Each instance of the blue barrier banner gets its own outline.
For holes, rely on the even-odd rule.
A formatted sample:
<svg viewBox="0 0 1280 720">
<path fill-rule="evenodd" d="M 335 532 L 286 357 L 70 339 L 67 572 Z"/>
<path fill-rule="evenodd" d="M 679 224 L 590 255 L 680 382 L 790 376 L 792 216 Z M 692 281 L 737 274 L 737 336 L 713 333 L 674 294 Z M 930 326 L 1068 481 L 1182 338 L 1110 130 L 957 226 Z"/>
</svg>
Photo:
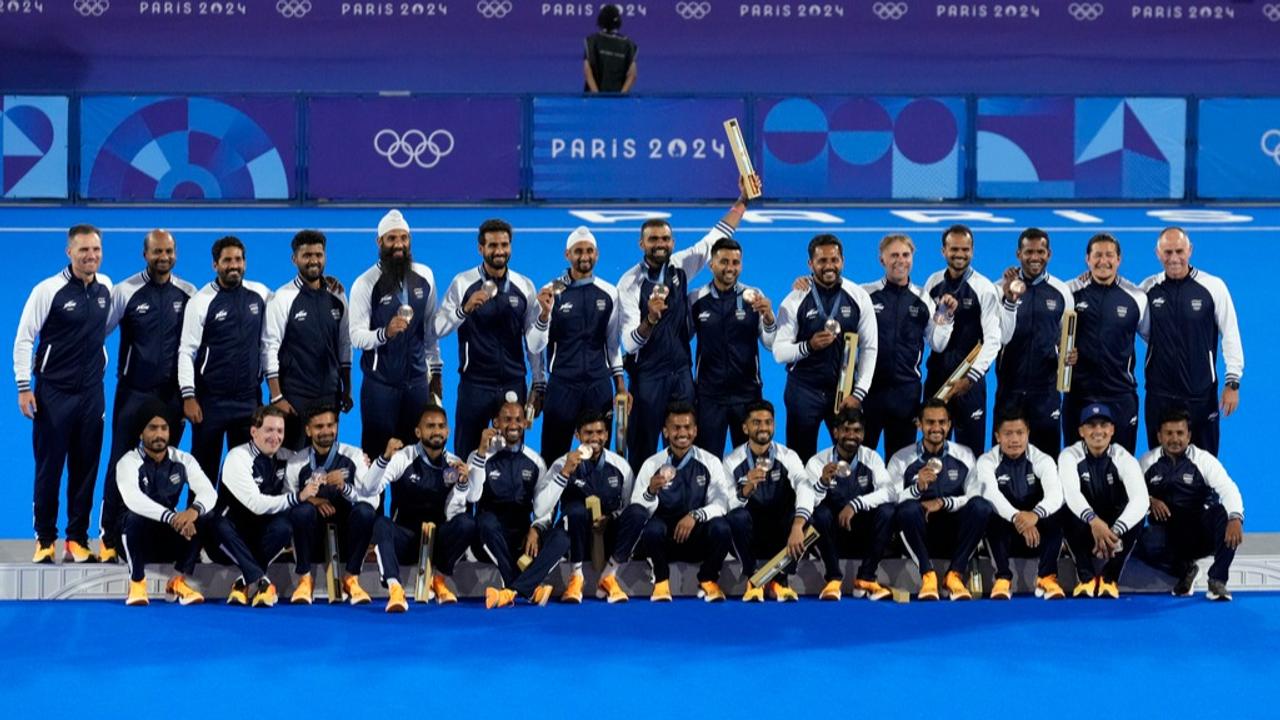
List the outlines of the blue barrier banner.
<svg viewBox="0 0 1280 720">
<path fill-rule="evenodd" d="M 314 97 L 307 100 L 308 136 L 308 196 L 320 200 L 377 200 L 423 202 L 454 201 L 518 200 L 521 193 L 522 107 L 519 97 L 428 97 L 406 98 L 359 97 Z"/>
<path fill-rule="evenodd" d="M 734 197 L 737 193 L 737 168 L 728 146 L 722 122 L 733 117 L 745 122 L 745 100 L 737 98 L 544 98 L 533 99 L 533 196 L 538 199 L 654 200 L 658 199 L 691 200 Z"/>
<path fill-rule="evenodd" d="M 209 200 L 282 200 L 295 198 L 297 105 L 293 97 L 140 97 L 98 96 L 81 99 L 80 193 L 84 199 L 137 201 L 164 200 L 188 201 Z"/>
<path fill-rule="evenodd" d="M 15 96 L 0 96 L 0 197 L 7 199 L 65 199 L 68 195 L 68 133 L 69 99 L 62 96 Z"/>
<path fill-rule="evenodd" d="M 976 166 L 978 196 L 985 199 L 1178 199 L 1183 197 L 1186 156 L 1186 100 L 1182 98 L 1136 98 L 998 97 L 979 99 L 977 111 Z"/>
<path fill-rule="evenodd" d="M 876 200 L 899 199 L 954 199 L 964 197 L 966 122 L 964 98 L 900 97 L 777 97 L 757 99 L 755 110 L 758 156 L 762 158 L 762 176 L 768 180 L 768 197 L 786 200 L 819 199 Z"/>
<path fill-rule="evenodd" d="M 1280 98 L 1211 98 L 1199 100 L 1197 191 L 1199 197 L 1210 199 L 1263 198 L 1280 200 Z"/>
</svg>

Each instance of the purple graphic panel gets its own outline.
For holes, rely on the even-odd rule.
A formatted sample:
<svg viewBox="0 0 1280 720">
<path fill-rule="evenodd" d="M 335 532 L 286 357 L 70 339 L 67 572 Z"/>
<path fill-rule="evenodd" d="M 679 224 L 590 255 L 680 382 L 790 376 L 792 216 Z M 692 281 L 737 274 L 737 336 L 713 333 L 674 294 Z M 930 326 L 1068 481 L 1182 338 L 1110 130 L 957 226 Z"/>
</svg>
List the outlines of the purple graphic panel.
<svg viewBox="0 0 1280 720">
<path fill-rule="evenodd" d="M 521 189 L 521 164 L 522 112 L 520 99 L 512 97 L 463 98 L 459 97 L 315 97 L 308 100 L 309 133 L 307 143 L 309 197 L 321 200 L 378 200 L 416 202 L 517 200 Z"/>
</svg>

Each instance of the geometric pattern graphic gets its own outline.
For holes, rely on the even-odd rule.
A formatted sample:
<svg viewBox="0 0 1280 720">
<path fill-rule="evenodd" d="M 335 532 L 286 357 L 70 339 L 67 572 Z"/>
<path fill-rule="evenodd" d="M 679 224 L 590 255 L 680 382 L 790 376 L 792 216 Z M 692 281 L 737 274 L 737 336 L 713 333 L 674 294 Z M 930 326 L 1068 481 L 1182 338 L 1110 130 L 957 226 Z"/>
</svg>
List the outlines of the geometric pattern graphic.
<svg viewBox="0 0 1280 720">
<path fill-rule="evenodd" d="M 1280 98 L 1206 98 L 1199 101 L 1199 118 L 1197 134 L 1197 196 L 1208 199 L 1280 199 Z"/>
<path fill-rule="evenodd" d="M 953 199 L 962 197 L 966 119 L 964 99 L 956 97 L 777 97 L 758 99 L 756 107 L 757 129 L 764 176 L 769 179 L 770 195 L 782 199 Z"/>
<path fill-rule="evenodd" d="M 294 198 L 296 138 L 296 101 L 289 97 L 85 97 L 81 103 L 81 195 L 90 200 L 278 200 Z"/>
<path fill-rule="evenodd" d="M 0 197 L 7 199 L 65 199 L 68 192 L 67 158 L 69 99 L 64 96 L 2 96 L 0 101 Z"/>
<path fill-rule="evenodd" d="M 1001 97 L 978 99 L 976 149 L 977 196 L 992 199 L 1176 199 L 1185 196 L 1184 178 L 1186 163 L 1186 100 L 1181 98 L 1074 98 L 1062 97 L 1016 98 Z"/>
</svg>

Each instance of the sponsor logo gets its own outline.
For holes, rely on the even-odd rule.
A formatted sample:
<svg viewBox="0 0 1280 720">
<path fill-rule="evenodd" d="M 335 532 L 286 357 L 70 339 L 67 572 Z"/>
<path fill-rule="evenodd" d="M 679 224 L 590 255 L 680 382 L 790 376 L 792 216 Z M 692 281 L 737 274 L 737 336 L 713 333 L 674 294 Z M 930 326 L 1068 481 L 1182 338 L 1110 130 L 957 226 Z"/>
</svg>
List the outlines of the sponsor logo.
<svg viewBox="0 0 1280 720">
<path fill-rule="evenodd" d="M 805 317 L 808 319 L 815 318 L 819 315 L 816 309 L 812 309 L 807 311 Z"/>
<path fill-rule="evenodd" d="M 1035 485 L 1039 479 L 1033 474 L 1027 476 L 1026 481 L 1028 485 Z"/>
<path fill-rule="evenodd" d="M 391 166 L 398 169 L 404 169 L 414 164 L 423 169 L 431 169 L 452 152 L 455 145 L 454 135 L 444 129 L 436 129 L 429 134 L 417 129 L 410 129 L 401 134 L 392 129 L 386 128 L 379 131 L 373 138 L 373 145 L 376 152 L 387 159 Z"/>
<path fill-rule="evenodd" d="M 110 8 L 110 4 L 109 0 L 75 0 L 73 4 L 74 9 L 81 15 L 85 17 L 100 17 L 106 13 Z"/>
<path fill-rule="evenodd" d="M 1263 133 L 1260 139 L 1260 147 L 1263 154 L 1267 155 L 1278 165 L 1280 165 L 1280 129 L 1273 129 L 1268 130 Z"/>
<path fill-rule="evenodd" d="M 214 317 L 215 321 L 220 322 L 224 321 L 228 316 L 228 311 L 224 309 L 217 311 Z"/>
<path fill-rule="evenodd" d="M 701 20 L 707 17 L 711 13 L 712 9 L 711 2 L 677 2 L 675 6 L 676 13 L 684 20 Z"/>
<path fill-rule="evenodd" d="M 998 484 L 1007 484 L 1011 480 L 1011 476 L 1007 474 L 1001 474 L 996 477 Z"/>
<path fill-rule="evenodd" d="M 1104 12 L 1104 8 L 1102 3 L 1091 3 L 1075 2 L 1068 5 L 1067 10 L 1073 19 L 1080 22 L 1091 22 L 1100 18 Z"/>
<path fill-rule="evenodd" d="M 1163 482 L 1163 476 L 1159 474 L 1155 474 L 1150 480 L 1150 484 L 1158 484 Z"/>
<path fill-rule="evenodd" d="M 872 5 L 872 11 L 879 20 L 893 21 L 900 20 L 908 13 L 909 9 L 908 3 L 904 2 L 877 2 Z"/>
<path fill-rule="evenodd" d="M 519 303 L 519 299 L 516 295 L 511 295 L 507 297 L 511 307 L 518 307 Z"/>
<path fill-rule="evenodd" d="M 299 310 L 293 317 L 294 322 L 303 322 L 307 319 L 308 315 L 306 310 Z"/>
<path fill-rule="evenodd" d="M 68 312 L 76 310 L 77 305 L 76 301 L 72 300 L 65 303 L 62 308 L 63 310 Z"/>
<path fill-rule="evenodd" d="M 384 295 L 378 303 L 382 305 L 387 305 L 392 302 L 392 298 L 389 294 L 385 296 Z"/>
<path fill-rule="evenodd" d="M 1280 22 L 1280 4 L 1268 4 L 1263 6 L 1262 11 L 1267 20 L 1274 22 Z"/>
<path fill-rule="evenodd" d="M 567 314 L 572 310 L 574 306 L 572 302 L 566 302 L 560 306 L 560 311 Z"/>
<path fill-rule="evenodd" d="M 501 19 L 508 15 L 513 9 L 513 3 L 508 0 L 480 0 L 476 5 L 476 12 L 486 19 Z"/>
<path fill-rule="evenodd" d="M 1157 308 L 1163 307 L 1166 301 L 1165 297 L 1158 297 L 1152 300 L 1152 307 Z"/>
<path fill-rule="evenodd" d="M 150 311 L 151 307 L 149 304 L 144 302 L 139 304 L 135 309 L 136 314 L 141 315 L 145 315 Z"/>
<path fill-rule="evenodd" d="M 1089 308 L 1089 304 L 1088 301 L 1082 301 L 1076 305 L 1077 309 L 1084 310 Z"/>
<path fill-rule="evenodd" d="M 306 16 L 312 9 L 312 3 L 308 0 L 279 0 L 275 6 L 278 13 L 282 16 L 289 19 L 299 19 Z"/>
<path fill-rule="evenodd" d="M 873 303 L 873 308 L 876 313 L 879 314 L 883 311 L 885 306 L 881 303 Z M 914 310 L 914 307 L 911 309 Z"/>
<path fill-rule="evenodd" d="M 711 318 L 711 313 L 708 311 L 703 311 L 698 314 L 698 319 L 700 322 L 704 322 Z"/>
</svg>

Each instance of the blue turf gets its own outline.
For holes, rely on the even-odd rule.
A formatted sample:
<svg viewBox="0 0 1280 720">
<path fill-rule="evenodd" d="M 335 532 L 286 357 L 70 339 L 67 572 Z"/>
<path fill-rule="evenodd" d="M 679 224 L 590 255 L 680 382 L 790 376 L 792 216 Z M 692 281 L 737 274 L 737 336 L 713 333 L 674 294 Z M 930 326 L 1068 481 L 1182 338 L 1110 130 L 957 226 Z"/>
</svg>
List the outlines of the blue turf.
<svg viewBox="0 0 1280 720">
<path fill-rule="evenodd" d="M 692 599 L 661 606 L 635 600 L 623 607 L 598 603 L 487 611 L 474 601 L 452 608 L 415 606 L 404 616 L 386 617 L 379 606 L 252 609 L 219 606 L 126 608 L 121 602 L 0 602 L 0 668 L 5 706 L 45 717 L 176 717 L 279 716 L 372 717 L 388 709 L 418 717 L 638 717 L 691 716 L 1070 717 L 1087 710 L 1091 717 L 1272 717 L 1280 593 L 1241 593 L 1231 605 L 1159 596 L 1050 603 L 1023 597 L 1008 603 L 822 603 L 808 598 L 795 606 L 726 604 L 712 608 Z"/>
<path fill-rule="evenodd" d="M 1243 489 L 1250 531 L 1280 531 L 1280 485 L 1270 481 L 1273 453 L 1255 453 L 1251 429 L 1269 421 L 1266 399 L 1280 397 L 1280 363 L 1270 327 L 1274 322 L 1274 285 L 1266 273 L 1280 265 L 1280 208 L 1232 207 L 1215 216 L 1158 216 L 1172 207 L 1078 207 L 1054 208 L 968 208 L 991 213 L 993 219 L 972 221 L 976 236 L 975 267 L 993 280 L 1012 263 L 1017 233 L 1033 224 L 1049 230 L 1055 252 L 1049 271 L 1065 279 L 1082 272 L 1084 243 L 1095 231 L 1110 230 L 1124 243 L 1123 275 L 1137 281 L 1160 270 L 1152 249 L 1159 229 L 1170 224 L 1185 224 L 1196 246 L 1192 263 L 1226 279 L 1237 304 L 1246 358 L 1240 411 L 1223 424 L 1222 456 Z M 329 270 L 349 284 L 375 260 L 374 227 L 385 210 L 378 208 L 0 208 L 0 239 L 4 244 L 4 282 L 0 284 L 0 338 L 11 339 L 29 289 L 64 265 L 65 228 L 76 222 L 93 222 L 104 229 L 104 272 L 119 280 L 141 269 L 141 237 L 151 227 L 168 227 L 178 236 L 178 274 L 200 285 L 212 278 L 208 246 L 221 234 L 236 233 L 248 244 L 248 277 L 276 288 L 293 276 L 287 241 L 299 227 L 320 227 L 330 235 Z M 846 241 L 846 276 L 862 283 L 881 277 L 875 244 L 886 231 L 908 232 L 918 244 L 913 280 L 920 283 L 942 266 L 938 234 L 950 221 L 914 222 L 885 208 L 790 208 L 794 211 L 820 210 L 830 216 L 744 224 L 738 236 L 745 246 L 743 281 L 763 288 L 777 307 L 795 276 L 806 272 L 804 244 L 817 232 L 834 232 Z M 512 266 L 541 285 L 563 270 L 564 236 L 583 221 L 564 207 L 407 208 L 406 217 L 415 230 L 415 257 L 431 266 L 442 289 L 455 274 L 478 263 L 474 230 L 486 217 L 503 216 L 516 226 Z M 0 415 L 0 454 L 8 466 L 10 481 L 0 493 L 0 538 L 31 537 L 30 484 L 33 469 L 29 424 L 12 406 Z M 598 275 L 613 283 L 641 257 L 637 247 L 639 219 L 610 224 L 589 223 L 602 243 Z M 724 207 L 604 207 L 609 210 L 664 210 L 671 213 L 678 248 L 693 243 L 722 215 Z M 780 407 L 779 428 L 785 418 L 781 402 L 785 371 L 766 357 L 762 369 L 766 395 Z M 446 407 L 453 412 L 457 366 L 456 335 L 444 340 Z M 359 415 L 345 416 L 340 434 L 348 442 L 359 442 Z M 108 414 L 113 392 L 117 338 L 107 341 L 112 358 L 107 381 Z M 706 270 L 693 281 L 699 286 L 711 280 Z M 964 210 L 922 205 L 923 210 Z M 989 397 L 994 399 L 994 380 L 990 380 Z M 1147 350 L 1139 344 L 1139 363 Z"/>
</svg>

